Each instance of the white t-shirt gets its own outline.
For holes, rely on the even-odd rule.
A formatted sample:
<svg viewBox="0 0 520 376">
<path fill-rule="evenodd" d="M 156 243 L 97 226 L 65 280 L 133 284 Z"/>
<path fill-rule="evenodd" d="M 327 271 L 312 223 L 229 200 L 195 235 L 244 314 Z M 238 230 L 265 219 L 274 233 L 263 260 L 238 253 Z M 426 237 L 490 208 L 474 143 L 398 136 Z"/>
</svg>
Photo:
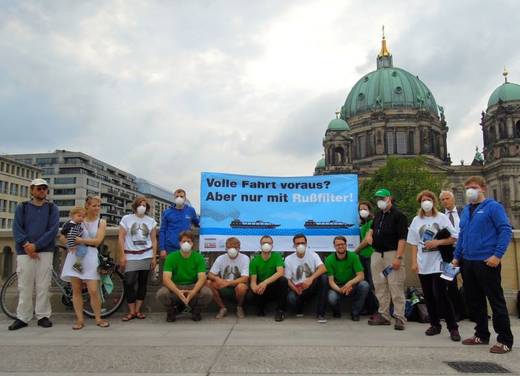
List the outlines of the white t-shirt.
<svg viewBox="0 0 520 376">
<path fill-rule="evenodd" d="M 296 253 L 296 252 L 288 256 L 285 260 L 285 277 L 290 280 L 294 284 L 298 284 L 303 282 L 307 278 L 311 276 L 316 270 L 323 263 L 317 253 L 311 250 L 307 249 L 303 257 L 301 259 Z"/>
<path fill-rule="evenodd" d="M 120 223 L 120 226 L 125 229 L 126 233 L 124 245 L 125 250 L 134 251 L 139 251 L 147 249 L 147 251 L 141 254 L 134 254 L 126 253 L 127 260 L 139 260 L 149 258 L 153 256 L 152 247 L 151 232 L 157 225 L 156 221 L 152 218 L 148 216 L 139 217 L 134 214 L 128 214 L 123 217 Z"/>
<path fill-rule="evenodd" d="M 226 254 L 221 255 L 216 259 L 211 268 L 210 272 L 226 280 L 234 280 L 239 278 L 242 276 L 249 276 L 249 266 L 250 258 L 244 254 L 239 253 L 236 258 L 232 259 Z"/>
<path fill-rule="evenodd" d="M 423 218 L 416 216 L 413 220 L 409 228 L 407 240 L 408 243 L 417 246 L 417 261 L 419 269 L 419 274 L 424 274 L 441 273 L 440 264 L 442 260 L 440 251 L 436 250 L 423 250 L 424 243 L 429 240 L 433 240 L 439 231 L 446 228 L 450 233 L 453 238 L 458 238 L 458 231 L 454 228 L 446 215 L 439 212 L 435 217 L 430 217 L 424 216 Z"/>
</svg>

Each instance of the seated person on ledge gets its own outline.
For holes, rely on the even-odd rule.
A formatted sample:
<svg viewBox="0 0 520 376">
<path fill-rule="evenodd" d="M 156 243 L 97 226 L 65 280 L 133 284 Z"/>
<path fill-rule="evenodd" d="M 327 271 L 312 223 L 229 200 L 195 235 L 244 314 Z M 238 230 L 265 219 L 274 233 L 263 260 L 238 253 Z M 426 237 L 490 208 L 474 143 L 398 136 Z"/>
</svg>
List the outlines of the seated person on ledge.
<svg viewBox="0 0 520 376">
<path fill-rule="evenodd" d="M 205 261 L 203 257 L 198 251 L 192 250 L 194 242 L 194 234 L 188 230 L 180 233 L 179 237 L 181 245 L 181 250 L 172 253 L 168 255 L 165 261 L 163 271 L 163 282 L 164 286 L 159 289 L 156 295 L 158 300 L 166 307 L 167 313 L 166 322 L 174 322 L 180 306 L 184 310 L 191 313 L 191 317 L 193 321 L 201 321 L 201 309 L 210 303 L 212 297 L 211 290 L 205 286 L 206 280 L 206 270 Z"/>
<path fill-rule="evenodd" d="M 227 313 L 227 309 L 223 301 L 223 296 L 235 296 L 237 304 L 236 314 L 238 318 L 245 318 L 243 306 L 248 287 L 249 275 L 249 257 L 244 254 L 240 253 L 240 240 L 234 237 L 231 237 L 226 240 L 226 254 L 220 255 L 213 264 L 208 275 L 208 279 L 207 286 L 211 289 L 214 300 L 220 309 L 216 317 L 218 319 L 225 317 Z"/>
<path fill-rule="evenodd" d="M 352 298 L 352 304 L 351 317 L 353 321 L 359 321 L 360 317 L 360 313 L 364 305 L 370 286 L 364 279 L 364 274 L 362 265 L 358 255 L 354 252 L 348 252 L 346 238 L 342 236 L 336 236 L 333 241 L 336 252 L 328 256 L 325 261 L 325 264 L 329 278 L 329 284 L 328 301 L 332 308 L 333 312 L 333 317 L 337 318 L 341 317 L 341 300 L 347 298 Z"/>
<path fill-rule="evenodd" d="M 316 315 L 319 323 L 326 323 L 325 312 L 327 302 L 328 282 L 326 274 L 326 268 L 317 253 L 311 250 L 307 249 L 307 237 L 303 234 L 298 234 L 293 237 L 293 246 L 296 251 L 285 259 L 285 276 L 288 280 L 289 292 L 287 298 L 289 304 L 295 307 L 297 317 L 303 317 L 303 311 L 305 303 L 309 301 L 314 295 L 318 295 L 318 302 Z"/>
<path fill-rule="evenodd" d="M 276 299 L 277 305 L 275 317 L 275 321 L 283 321 L 285 317 L 287 292 L 288 288 L 287 280 L 284 276 L 284 262 L 282 256 L 279 252 L 271 252 L 273 247 L 273 239 L 267 235 L 260 238 L 261 249 L 261 253 L 255 256 L 250 264 L 250 269 L 251 289 L 257 309 L 257 316 L 265 316 L 265 307 L 268 301 Z"/>
</svg>

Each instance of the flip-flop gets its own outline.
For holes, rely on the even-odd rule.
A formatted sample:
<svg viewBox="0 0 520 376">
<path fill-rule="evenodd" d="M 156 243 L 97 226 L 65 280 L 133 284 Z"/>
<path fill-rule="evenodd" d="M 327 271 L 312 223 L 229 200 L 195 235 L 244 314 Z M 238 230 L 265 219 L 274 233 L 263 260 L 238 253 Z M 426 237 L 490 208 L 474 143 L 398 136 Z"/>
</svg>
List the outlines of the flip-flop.
<svg viewBox="0 0 520 376">
<path fill-rule="evenodd" d="M 75 323 L 72 328 L 72 330 L 79 330 L 83 329 L 85 325 L 83 324 L 85 323 Z"/>
<path fill-rule="evenodd" d="M 142 312 L 136 312 L 135 314 L 135 318 L 136 317 L 141 320 L 142 320 L 146 318 L 146 314 L 145 316 Z"/>
<path fill-rule="evenodd" d="M 110 325 L 108 321 L 102 320 L 98 322 L 95 324 L 99 327 L 104 328 L 108 328 Z"/>
<path fill-rule="evenodd" d="M 125 322 L 135 319 L 138 316 L 135 314 L 128 313 L 124 316 L 123 316 L 121 320 Z"/>
</svg>

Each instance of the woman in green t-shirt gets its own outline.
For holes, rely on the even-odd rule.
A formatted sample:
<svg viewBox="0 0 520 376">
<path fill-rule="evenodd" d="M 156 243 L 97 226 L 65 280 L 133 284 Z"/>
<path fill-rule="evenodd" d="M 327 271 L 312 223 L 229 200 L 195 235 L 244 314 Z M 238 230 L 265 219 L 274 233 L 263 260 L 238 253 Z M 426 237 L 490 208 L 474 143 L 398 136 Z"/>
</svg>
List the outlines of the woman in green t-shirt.
<svg viewBox="0 0 520 376">
<path fill-rule="evenodd" d="M 372 205 L 368 202 L 363 201 L 358 203 L 358 209 L 360 221 L 360 239 L 361 241 L 355 251 L 359 256 L 364 269 L 365 280 L 369 283 L 370 287 L 369 293 L 367 297 L 364 309 L 364 313 L 372 314 L 377 312 L 378 305 L 379 305 L 374 293 L 374 287 L 371 270 L 371 257 L 374 251 L 374 249 L 369 245 L 365 239 L 366 235 L 372 226 L 373 218 Z"/>
</svg>

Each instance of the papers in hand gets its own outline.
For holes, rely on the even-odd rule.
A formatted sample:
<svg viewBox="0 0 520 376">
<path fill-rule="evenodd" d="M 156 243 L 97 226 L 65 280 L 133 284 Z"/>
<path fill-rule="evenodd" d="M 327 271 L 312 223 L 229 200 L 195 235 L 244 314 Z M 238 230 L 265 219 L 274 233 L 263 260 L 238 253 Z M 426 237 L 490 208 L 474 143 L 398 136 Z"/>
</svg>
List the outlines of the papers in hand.
<svg viewBox="0 0 520 376">
<path fill-rule="evenodd" d="M 453 280 L 460 271 L 460 267 L 456 267 L 452 264 L 447 262 L 441 261 L 440 266 L 441 274 L 441 278 L 442 278 L 449 281 L 453 281 Z"/>
</svg>

